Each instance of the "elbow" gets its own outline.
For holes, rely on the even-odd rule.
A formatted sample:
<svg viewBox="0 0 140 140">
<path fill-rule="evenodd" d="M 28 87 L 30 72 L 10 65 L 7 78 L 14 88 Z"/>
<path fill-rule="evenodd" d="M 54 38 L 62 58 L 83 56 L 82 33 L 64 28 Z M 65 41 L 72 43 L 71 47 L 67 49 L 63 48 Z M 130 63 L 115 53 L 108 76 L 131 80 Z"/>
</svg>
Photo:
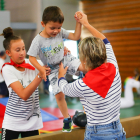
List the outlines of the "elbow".
<svg viewBox="0 0 140 140">
<path fill-rule="evenodd" d="M 79 40 L 80 38 L 80 36 L 78 36 L 78 38 L 77 36 L 75 40 Z"/>
<path fill-rule="evenodd" d="M 29 60 L 31 61 L 32 60 L 32 56 L 29 56 Z"/>
<path fill-rule="evenodd" d="M 73 38 L 74 41 L 76 41 L 80 39 L 80 37 L 77 37 Z"/>
<path fill-rule="evenodd" d="M 25 101 L 28 101 L 26 100 L 30 97 L 25 96 L 21 96 L 20 98 Z M 23 93 L 23 95 L 24 95 L 24 94 Z"/>
<path fill-rule="evenodd" d="M 27 101 L 28 98 L 27 97 L 23 97 L 21 98 L 25 101 Z"/>
</svg>

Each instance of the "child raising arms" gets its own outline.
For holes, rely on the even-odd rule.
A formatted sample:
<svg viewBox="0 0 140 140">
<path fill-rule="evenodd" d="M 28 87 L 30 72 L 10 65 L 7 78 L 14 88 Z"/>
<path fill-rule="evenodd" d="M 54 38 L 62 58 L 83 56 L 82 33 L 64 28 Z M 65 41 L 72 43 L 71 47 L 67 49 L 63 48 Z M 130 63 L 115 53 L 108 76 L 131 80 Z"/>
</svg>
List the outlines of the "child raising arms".
<svg viewBox="0 0 140 140">
<path fill-rule="evenodd" d="M 69 74 L 73 75 L 75 74 L 77 70 L 82 70 L 82 66 L 79 60 L 69 54 L 67 56 L 63 56 L 64 52 L 63 38 L 74 40 L 78 40 L 80 39 L 81 31 L 81 23 L 77 22 L 76 23 L 75 33 L 70 33 L 64 29 L 62 27 L 61 29 L 64 19 L 64 17 L 62 12 L 59 7 L 55 6 L 51 6 L 49 7 L 48 7 L 44 10 L 41 23 L 44 28 L 43 31 L 38 34 L 33 40 L 28 52 L 30 62 L 39 70 L 44 80 L 46 80 L 46 76 L 45 71 L 46 73 L 46 68 L 43 67 L 37 62 L 36 57 L 38 54 L 43 64 L 49 66 L 51 69 L 51 73 L 49 76 L 49 80 L 51 85 L 53 89 L 53 92 L 55 96 L 58 106 L 65 119 L 64 120 L 63 132 L 70 132 L 71 130 L 71 119 L 68 113 L 67 105 L 65 99 L 65 97 L 61 90 L 58 86 L 58 70 L 60 62 L 64 62 L 64 66 L 69 66 L 68 71 Z M 77 19 L 76 15 L 75 14 L 75 19 Z M 78 17 L 78 12 L 77 15 Z"/>
<path fill-rule="evenodd" d="M 38 90 L 38 86 L 42 80 L 40 72 L 31 65 L 28 63 L 30 63 L 28 59 L 25 59 L 26 55 L 25 47 L 24 42 L 20 37 L 16 36 L 13 34 L 13 30 L 9 27 L 3 30 L 3 35 L 5 39 L 3 42 L 3 45 L 6 51 L 6 53 L 10 58 L 11 63 L 6 63 L 3 66 L 2 70 L 2 74 L 4 78 L 9 91 L 9 99 L 7 104 L 4 118 L 2 126 L 2 139 L 6 140 L 17 139 L 20 133 L 21 133 L 21 137 L 26 137 L 36 135 L 38 135 L 38 129 L 42 128 L 43 126 L 42 119 L 40 111 L 39 102 Z M 49 68 L 46 68 L 46 75 L 50 74 L 50 72 Z M 39 63 L 42 65 L 40 61 Z"/>
</svg>

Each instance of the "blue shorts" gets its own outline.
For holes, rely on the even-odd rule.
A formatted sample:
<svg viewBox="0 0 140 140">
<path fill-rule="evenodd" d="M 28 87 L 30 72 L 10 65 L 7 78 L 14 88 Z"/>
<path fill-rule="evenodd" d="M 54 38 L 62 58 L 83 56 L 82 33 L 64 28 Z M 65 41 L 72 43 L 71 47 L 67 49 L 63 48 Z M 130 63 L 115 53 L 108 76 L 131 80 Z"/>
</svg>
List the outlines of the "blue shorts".
<svg viewBox="0 0 140 140">
<path fill-rule="evenodd" d="M 85 132 L 85 136 L 84 140 L 126 140 L 126 134 L 120 122 L 120 120 L 118 120 L 109 124 L 101 125 L 97 125 L 91 126 L 87 125 L 86 128 Z"/>
</svg>

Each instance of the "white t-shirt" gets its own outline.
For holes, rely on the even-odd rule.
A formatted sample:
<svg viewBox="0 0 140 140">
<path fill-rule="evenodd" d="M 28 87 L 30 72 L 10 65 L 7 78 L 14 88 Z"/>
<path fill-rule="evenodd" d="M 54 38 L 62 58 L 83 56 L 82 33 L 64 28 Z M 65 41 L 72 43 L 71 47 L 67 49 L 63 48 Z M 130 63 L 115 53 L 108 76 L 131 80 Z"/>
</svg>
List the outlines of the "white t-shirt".
<svg viewBox="0 0 140 140">
<path fill-rule="evenodd" d="M 1 69 L 2 67 L 5 62 L 1 57 L 0 59 L 0 82 L 1 84 L 4 80 L 3 77 L 1 73 Z"/>
<path fill-rule="evenodd" d="M 7 104 L 4 118 L 2 128 L 3 128 L 15 131 L 28 131 L 37 130 L 43 127 L 42 119 L 40 109 L 39 102 L 38 87 L 31 96 L 25 101 L 18 96 L 9 85 L 14 82 L 18 81 L 22 84 L 24 88 L 28 86 L 34 79 L 36 76 L 38 72 L 36 68 L 36 70 L 25 69 L 25 71 L 21 71 L 17 70 L 14 66 L 9 65 L 5 65 L 2 70 L 2 73 L 9 91 L 9 99 Z M 25 62 L 31 64 L 28 59 L 25 59 Z M 37 61 L 42 65 L 44 65 L 40 62 L 42 61 Z"/>
</svg>

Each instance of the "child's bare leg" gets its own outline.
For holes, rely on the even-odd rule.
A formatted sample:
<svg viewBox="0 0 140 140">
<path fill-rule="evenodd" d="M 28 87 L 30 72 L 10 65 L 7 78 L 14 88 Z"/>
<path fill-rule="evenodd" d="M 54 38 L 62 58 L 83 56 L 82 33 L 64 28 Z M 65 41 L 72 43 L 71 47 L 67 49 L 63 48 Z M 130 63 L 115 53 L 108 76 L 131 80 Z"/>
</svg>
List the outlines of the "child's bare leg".
<svg viewBox="0 0 140 140">
<path fill-rule="evenodd" d="M 69 116 L 68 111 L 67 104 L 65 100 L 65 95 L 61 92 L 59 92 L 59 93 L 55 95 L 56 100 L 59 108 L 61 112 L 64 117 L 64 118 L 68 118 Z"/>
</svg>

